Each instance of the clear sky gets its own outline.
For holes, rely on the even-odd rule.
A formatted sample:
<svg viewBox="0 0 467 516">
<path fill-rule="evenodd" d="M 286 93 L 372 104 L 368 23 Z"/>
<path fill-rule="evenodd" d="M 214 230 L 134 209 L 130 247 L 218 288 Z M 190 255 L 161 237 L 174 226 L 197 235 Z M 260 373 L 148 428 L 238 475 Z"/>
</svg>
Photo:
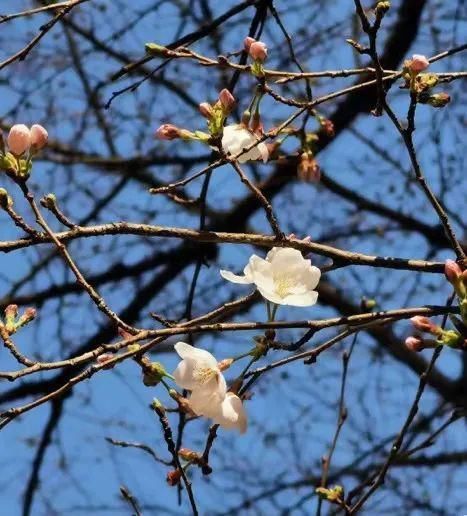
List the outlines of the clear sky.
<svg viewBox="0 0 467 516">
<path fill-rule="evenodd" d="M 189 514 L 186 499 L 177 507 L 177 491 L 165 483 L 166 468 L 139 450 L 114 448 L 104 438 L 145 442 L 163 458 L 168 457 L 159 424 L 148 407 L 154 396 L 170 404 L 164 389 L 144 387 L 136 364 L 129 362 L 80 384 L 63 406 L 65 411 L 41 470 L 41 486 L 32 515 L 127 515 L 129 509 L 119 498 L 119 485 L 127 485 L 143 505 L 143 514 Z M 320 458 L 327 450 L 335 425 L 342 352 L 351 343 L 347 341 L 320 357 L 317 365 L 305 366 L 300 362 L 264 376 L 246 406 L 252 422 L 246 437 L 220 431 L 213 458 L 214 474 L 208 479 L 193 471 L 194 491 L 202 514 L 274 514 L 309 493 L 313 486 L 284 492 L 276 498 L 277 507 L 262 503 L 258 512 L 235 508 L 245 494 L 260 493 L 277 474 L 285 482 L 320 473 Z M 208 156 L 210 150 L 198 144 L 155 142 L 151 136 L 158 124 L 169 121 L 193 129 L 204 129 L 204 120 L 187 106 L 191 97 L 196 103 L 215 99 L 223 81 L 213 71 L 181 61 L 170 64 L 162 77 L 175 81 L 190 99 L 182 100 L 149 80 L 135 92 L 119 96 L 105 114 L 117 141 L 115 152 L 110 150 L 82 101 L 82 84 L 70 65 L 64 29 L 59 25 L 41 41 L 41 59 L 34 49 L 25 61 L 0 71 L 0 118 L 5 122 L 44 123 L 53 140 L 74 145 L 88 153 L 125 157 L 169 154 L 189 157 Z M 363 115 L 319 156 L 319 163 L 328 176 L 374 200 L 394 207 L 433 226 L 437 220 L 408 177 L 410 171 L 405 151 L 387 122 Z M 329 194 L 323 186 L 293 182 L 273 204 L 286 231 L 368 254 L 439 260 L 454 257 L 446 248 L 432 255 L 430 245 L 419 236 L 392 230 L 386 220 L 357 210 Z M 363 438 L 368 447 L 399 431 L 419 382 L 413 373 L 377 348 L 368 336 L 361 334 L 349 370 L 349 417 L 334 463 L 336 470 L 356 458 Z M 193 20 L 181 24 L 174 2 L 135 0 L 131 2 L 92 1 L 75 10 L 70 17 L 78 27 L 95 30 L 101 40 L 135 58 L 143 55 L 145 42 L 168 43 L 193 29 Z M 276 1 L 276 5 L 309 71 L 359 67 L 345 38 L 352 37 L 352 2 L 296 2 Z M 416 139 L 421 162 L 434 189 L 443 191 L 453 212 L 460 215 L 453 223 L 460 235 L 465 201 L 465 173 L 458 155 L 465 141 L 459 131 L 459 104 L 456 109 L 435 112 L 424 105 L 418 110 Z M 39 320 L 18 335 L 17 343 L 26 353 L 56 360 L 93 335 L 104 321 L 85 297 L 72 294 L 60 308 L 55 298 L 39 306 Z M 444 280 L 401 271 L 377 273 L 364 268 L 333 271 L 331 280 L 357 304 L 362 296 L 375 297 L 382 309 L 444 303 L 449 290 Z M 0 515 L 20 515 L 21 497 L 29 475 L 33 455 L 51 408 L 45 404 L 0 431 Z M 30 183 L 39 196 L 53 190 L 75 221 L 87 217 L 97 199 L 104 197 L 118 181 L 115 175 L 81 165 L 63 167 L 52 155 L 36 163 Z M 175 211 L 169 202 L 150 196 L 135 174 L 96 221 L 126 220 L 197 228 L 198 217 Z M 87 274 L 97 274 L 116 262 L 128 267 L 157 252 L 172 248 L 175 243 L 131 237 L 108 237 L 98 244 L 94 240 L 74 242 L 69 248 Z M 252 252 L 262 252 L 246 246 L 224 245 L 210 267 L 202 268 L 194 314 L 249 293 L 249 287 L 227 284 L 217 275 L 220 267 L 240 272 Z M 11 287 L 50 251 L 44 247 L 0 256 L 0 296 L 29 294 L 73 279 L 56 263 L 11 292 Z M 432 55 L 461 41 L 465 26 L 435 17 L 437 2 L 432 1 L 412 51 Z M 152 310 L 174 319 L 181 316 L 193 267 L 189 267 L 180 279 L 155 294 L 140 325 L 154 325 L 148 314 Z M 209 189 L 210 206 L 219 211 L 229 209 L 246 191 L 229 167 L 216 170 Z M 40 16 L 0 25 L 0 61 L 17 51 L 48 17 Z M 196 345 L 213 350 L 219 359 L 249 350 L 255 332 L 196 337 Z M 222 48 L 213 50 L 211 41 L 193 45 L 192 49 L 212 55 L 240 50 L 252 15 L 248 10 L 226 25 Z M 78 42 L 94 88 L 109 77 L 120 66 L 81 38 Z M 109 283 L 100 290 L 114 310 L 119 311 L 151 277 L 150 270 L 139 280 Z M 285 41 L 275 22 L 268 20 L 262 37 L 269 46 L 271 66 L 295 70 L 293 64 L 276 59 Z M 286 320 L 334 316 L 334 308 L 320 304 L 306 309 L 281 307 L 277 317 Z M 465 449 L 466 431 L 463 421 L 448 429 L 433 450 Z M 206 419 L 188 424 L 185 446 L 201 449 L 208 431 Z M 292 111 L 267 100 L 262 108 L 266 127 L 279 123 Z M 457 353 L 446 349 L 437 366 L 453 379 L 461 372 L 461 364 Z M 167 183 L 188 173 L 177 166 L 154 166 L 149 169 L 154 178 Z M 434 479 L 428 495 L 435 507 L 446 507 L 447 480 Z M 352 78 L 318 81 L 313 86 L 315 97 L 351 84 Z M 236 91 L 241 111 L 247 107 L 255 83 L 243 76 Z M 458 467 L 450 494 L 459 499 L 467 480 L 466 467 Z M 18 238 L 18 230 L 0 213 L 0 240 Z M 390 101 L 402 117 L 408 95 L 395 87 Z M 28 8 L 30 2 L 2 0 L 1 15 Z M 237 320 L 265 320 L 266 308 L 261 302 Z M 422 412 L 429 415 L 440 401 L 429 389 L 423 396 Z M 262 211 L 249 221 L 253 232 L 270 232 Z M 455 57 L 432 66 L 435 71 L 460 69 L 462 59 Z M 128 79 L 98 89 L 103 104 L 115 90 L 128 84 Z M 28 212 L 8 179 L 0 176 L 0 185 L 9 188 L 19 212 Z M 272 170 L 270 164 L 248 168 L 253 178 L 265 178 Z M 378 514 L 378 504 L 390 511 L 392 500 L 377 497 L 368 514 Z M 212 2 L 212 18 L 226 11 L 234 2 Z M 156 355 L 170 371 L 178 361 L 172 353 Z M 455 102 L 463 100 L 460 81 L 447 87 Z M 5 353 L 0 353 L 0 370 L 9 370 L 15 365 Z M 390 153 L 392 162 L 375 153 L 366 140 Z M 411 331 L 406 322 L 395 325 L 401 340 Z M 291 341 L 302 333 L 284 329 L 279 339 Z M 302 85 L 280 90 L 289 96 L 303 94 Z M 339 238 L 339 231 L 354 224 L 355 236 Z M 308 345 L 312 347 L 334 334 L 329 330 Z M 201 182 L 194 182 L 186 191 L 195 197 Z M 446 167 L 453 180 L 448 186 L 441 181 Z M 242 362 L 226 375 L 232 380 L 243 366 Z M 329 116 L 337 104 L 323 106 L 322 113 Z M 283 147 L 293 152 L 297 143 L 290 141 Z M 439 148 L 432 145 L 437 132 L 441 135 Z M 364 234 L 381 224 L 380 234 Z M 145 9 L 158 4 L 154 12 L 144 17 Z M 417 474 L 407 471 L 407 478 L 415 483 Z M 326 261 L 321 257 L 311 257 L 318 266 Z M 364 459 L 358 466 L 363 470 L 371 463 Z M 309 514 L 297 508 L 286 514 Z M 1 382 L 0 394 L 12 386 Z M 242 478 L 249 479 L 248 490 L 241 485 Z M 422 507 L 410 514 L 427 514 Z"/>
</svg>

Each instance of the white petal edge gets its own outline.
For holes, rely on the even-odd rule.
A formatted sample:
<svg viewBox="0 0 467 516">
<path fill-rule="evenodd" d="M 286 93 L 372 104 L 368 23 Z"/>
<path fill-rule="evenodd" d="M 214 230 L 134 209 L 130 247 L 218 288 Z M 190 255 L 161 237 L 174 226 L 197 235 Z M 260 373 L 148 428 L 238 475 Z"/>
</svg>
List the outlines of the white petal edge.
<svg viewBox="0 0 467 516">
<path fill-rule="evenodd" d="M 204 364 L 208 367 L 215 369 L 217 369 L 217 360 L 212 354 L 205 350 L 198 348 L 196 348 L 186 343 L 180 341 L 175 344 L 174 348 L 180 357 L 185 360 L 192 360 Z"/>
<path fill-rule="evenodd" d="M 246 276 L 236 275 L 230 271 L 224 270 L 220 270 L 220 274 L 222 277 L 228 281 L 239 284 L 249 284 L 254 283 Z"/>
</svg>

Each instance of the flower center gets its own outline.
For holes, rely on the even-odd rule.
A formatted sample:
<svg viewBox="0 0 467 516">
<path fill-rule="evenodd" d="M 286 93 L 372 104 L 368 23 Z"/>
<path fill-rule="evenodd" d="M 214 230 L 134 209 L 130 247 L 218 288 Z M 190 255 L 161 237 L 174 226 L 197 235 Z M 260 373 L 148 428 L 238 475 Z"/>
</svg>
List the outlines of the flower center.
<svg viewBox="0 0 467 516">
<path fill-rule="evenodd" d="M 218 375 L 218 371 L 212 368 L 206 367 L 201 367 L 199 366 L 194 369 L 193 376 L 196 383 L 200 385 L 206 385 L 210 380 Z"/>
<path fill-rule="evenodd" d="M 287 296 L 290 292 L 293 286 L 293 283 L 291 278 L 287 276 L 281 276 L 274 278 L 274 281 L 275 289 L 278 295 L 283 298 Z"/>
</svg>

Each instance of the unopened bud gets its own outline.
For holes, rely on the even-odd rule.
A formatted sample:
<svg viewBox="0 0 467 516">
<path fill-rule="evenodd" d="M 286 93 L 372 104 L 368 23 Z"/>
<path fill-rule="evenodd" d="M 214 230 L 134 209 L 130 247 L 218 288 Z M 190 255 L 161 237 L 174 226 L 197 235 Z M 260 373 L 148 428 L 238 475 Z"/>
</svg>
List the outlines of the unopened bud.
<svg viewBox="0 0 467 516">
<path fill-rule="evenodd" d="M 5 317 L 5 326 L 7 331 L 10 332 L 15 332 L 16 320 L 18 313 L 18 306 L 14 304 L 11 304 L 6 307 L 4 311 Z"/>
<path fill-rule="evenodd" d="M 180 480 L 182 474 L 180 469 L 176 469 L 168 472 L 166 477 L 167 483 L 171 486 L 175 486 L 179 484 Z"/>
<path fill-rule="evenodd" d="M 56 196 L 52 193 L 45 195 L 41 200 L 41 205 L 50 210 L 50 209 L 54 209 L 56 206 Z"/>
<path fill-rule="evenodd" d="M 322 498 L 327 500 L 331 502 L 337 502 L 342 500 L 344 494 L 344 490 L 342 486 L 336 486 L 332 488 L 328 488 L 320 487 L 315 489 L 316 493 Z"/>
<path fill-rule="evenodd" d="M 160 382 L 167 374 L 167 373 L 163 365 L 159 362 L 152 362 L 148 366 L 144 366 L 143 373 L 143 381 L 144 385 L 149 386 L 154 386 L 160 383 Z"/>
<path fill-rule="evenodd" d="M 4 209 L 6 209 L 12 206 L 13 202 L 7 191 L 3 188 L 0 188 L 0 207 Z"/>
<path fill-rule="evenodd" d="M 31 134 L 29 129 L 26 125 L 22 124 L 16 124 L 11 127 L 7 140 L 8 146 L 11 153 L 18 157 L 22 155 L 27 151 L 28 151 L 31 145 Z"/>
<path fill-rule="evenodd" d="M 234 97 L 230 91 L 228 89 L 224 88 L 219 94 L 219 101 L 221 104 L 225 112 L 230 113 L 230 112 L 233 108 L 236 102 Z"/>
<path fill-rule="evenodd" d="M 415 328 L 420 331 L 430 333 L 434 335 L 439 335 L 441 331 L 441 328 L 431 321 L 428 317 L 422 316 L 415 316 L 410 319 Z"/>
<path fill-rule="evenodd" d="M 266 60 L 267 56 L 267 48 L 266 44 L 260 41 L 256 41 L 252 42 L 249 48 L 249 53 L 252 59 L 256 61 L 263 62 Z"/>
<path fill-rule="evenodd" d="M 181 137 L 181 130 L 173 124 L 163 124 L 157 129 L 155 133 L 155 137 L 164 140 L 171 140 L 176 139 Z"/>
<path fill-rule="evenodd" d="M 407 62 L 409 70 L 414 73 L 417 74 L 425 70 L 429 65 L 430 64 L 426 56 L 418 54 L 414 54 L 411 60 Z"/>
<path fill-rule="evenodd" d="M 40 150 L 46 146 L 48 142 L 48 133 L 44 127 L 38 124 L 34 124 L 30 129 L 31 145 L 34 151 L 36 152 Z"/>
<path fill-rule="evenodd" d="M 438 76 L 435 74 L 430 74 L 420 74 L 416 77 L 415 90 L 420 93 L 425 92 L 434 87 L 438 84 L 439 80 Z"/>
<path fill-rule="evenodd" d="M 391 5 L 389 1 L 381 1 L 377 3 L 375 10 L 377 14 L 382 15 L 386 14 L 386 12 L 390 9 Z"/>
<path fill-rule="evenodd" d="M 459 280 L 463 272 L 459 265 L 453 260 L 448 259 L 445 263 L 444 272 L 446 277 L 451 284 L 455 287 L 456 291 L 459 295 L 458 289 L 459 285 Z"/>
<path fill-rule="evenodd" d="M 377 301 L 374 299 L 368 299 L 365 297 L 364 296 L 361 300 L 361 304 L 360 304 L 362 311 L 370 311 L 377 306 Z"/>
<path fill-rule="evenodd" d="M 35 319 L 37 315 L 37 311 L 35 308 L 29 307 L 24 312 L 18 320 L 16 324 L 16 329 L 18 329 L 24 326 Z"/>
<path fill-rule="evenodd" d="M 181 448 L 178 453 L 179 457 L 186 461 L 192 462 L 196 462 L 200 460 L 201 457 L 200 454 L 194 451 L 187 448 Z"/>
<path fill-rule="evenodd" d="M 415 336 L 410 336 L 406 338 L 405 342 L 405 346 L 410 350 L 414 352 L 419 352 L 425 348 L 424 341 L 422 338 Z"/>
<path fill-rule="evenodd" d="M 430 95 L 420 95 L 418 99 L 420 103 L 427 104 L 433 107 L 437 108 L 441 108 L 446 106 L 451 100 L 449 95 L 444 92 Z"/>
<path fill-rule="evenodd" d="M 145 50 L 148 54 L 155 55 L 164 55 L 167 53 L 168 49 L 165 47 L 161 45 L 154 43 L 146 43 L 145 46 Z"/>
<path fill-rule="evenodd" d="M 212 106 L 208 103 L 206 102 L 202 102 L 204 103 L 200 103 L 198 107 L 200 112 L 202 116 L 208 119 L 210 119 L 211 118 L 213 114 L 213 110 Z"/>
<path fill-rule="evenodd" d="M 249 52 L 252 42 L 253 44 L 256 40 L 254 38 L 247 36 L 244 40 L 244 47 L 247 52 Z"/>
</svg>

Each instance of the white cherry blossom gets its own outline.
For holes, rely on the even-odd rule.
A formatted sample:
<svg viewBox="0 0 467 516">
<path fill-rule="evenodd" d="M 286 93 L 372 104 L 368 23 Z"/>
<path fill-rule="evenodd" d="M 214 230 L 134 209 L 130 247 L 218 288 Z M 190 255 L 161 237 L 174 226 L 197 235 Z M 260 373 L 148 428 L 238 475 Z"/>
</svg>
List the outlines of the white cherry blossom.
<svg viewBox="0 0 467 516">
<path fill-rule="evenodd" d="M 219 404 L 225 397 L 227 389 L 225 379 L 220 370 L 216 359 L 212 354 L 205 350 L 199 349 L 183 342 L 178 342 L 175 346 L 175 350 L 182 359 L 173 373 L 176 383 L 182 388 L 192 391 L 192 400 L 196 407 L 193 407 L 194 412 L 200 415 L 206 415 L 204 405 Z"/>
<path fill-rule="evenodd" d="M 220 406 L 217 414 L 212 417 L 214 423 L 218 424 L 222 427 L 229 430 L 232 429 L 238 430 L 241 434 L 245 433 L 247 429 L 247 416 L 240 398 L 235 394 L 231 392 L 227 392 L 226 396 Z"/>
<path fill-rule="evenodd" d="M 314 290 L 320 281 L 321 271 L 316 267 L 311 265 L 311 261 L 304 258 L 298 250 L 287 248 L 279 248 L 275 247 L 269 251 L 265 259 L 252 254 L 242 276 L 236 275 L 229 271 L 221 270 L 220 273 L 223 278 L 234 283 L 247 284 L 254 284 L 264 298 L 276 304 L 298 306 L 310 306 L 316 303 L 319 294 Z"/>
<path fill-rule="evenodd" d="M 259 141 L 258 137 L 252 132 L 241 124 L 227 125 L 223 130 L 222 145 L 225 152 L 231 156 L 235 156 L 245 149 Z M 261 142 L 247 152 L 238 157 L 238 163 L 244 163 L 248 161 L 262 159 L 265 163 L 268 159 L 269 153 L 265 142 Z"/>
</svg>

